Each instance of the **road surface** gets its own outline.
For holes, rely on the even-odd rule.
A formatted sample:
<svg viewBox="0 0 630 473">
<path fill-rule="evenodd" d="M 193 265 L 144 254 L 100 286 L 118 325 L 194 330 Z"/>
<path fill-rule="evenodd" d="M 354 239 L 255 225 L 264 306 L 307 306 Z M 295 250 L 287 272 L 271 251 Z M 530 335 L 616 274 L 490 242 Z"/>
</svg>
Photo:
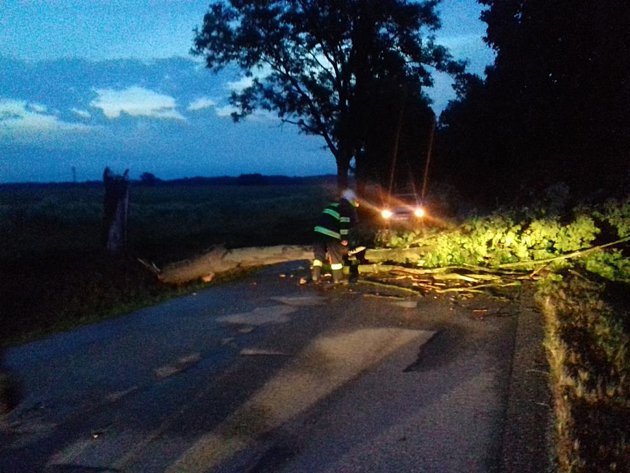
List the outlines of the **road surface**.
<svg viewBox="0 0 630 473">
<path fill-rule="evenodd" d="M 537 389 L 544 377 L 531 364 L 540 343 L 531 337 L 534 316 L 517 301 L 500 302 L 481 298 L 456 303 L 447 298 L 387 294 L 367 283 L 341 287 L 298 285 L 298 280 L 307 270 L 304 264 L 292 263 L 268 268 L 244 278 L 118 318 L 7 350 L 5 362 L 21 382 L 25 395 L 19 406 L 3 420 L 0 429 L 0 472 L 461 472 L 544 471 L 545 393 Z M 528 312 L 529 334 L 523 335 L 522 312 Z"/>
</svg>

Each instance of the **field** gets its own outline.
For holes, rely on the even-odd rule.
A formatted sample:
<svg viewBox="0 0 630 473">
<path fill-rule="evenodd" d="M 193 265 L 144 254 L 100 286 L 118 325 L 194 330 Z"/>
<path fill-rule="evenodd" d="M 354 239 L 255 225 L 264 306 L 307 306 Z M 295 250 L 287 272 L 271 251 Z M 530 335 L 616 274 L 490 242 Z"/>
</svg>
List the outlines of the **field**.
<svg viewBox="0 0 630 473">
<path fill-rule="evenodd" d="M 194 287 L 170 288 L 158 284 L 153 275 L 137 262 L 140 257 L 159 266 L 195 255 L 217 244 L 223 244 L 228 248 L 280 244 L 310 244 L 312 225 L 334 189 L 325 180 L 320 183 L 273 185 L 170 185 L 144 186 L 131 184 L 128 229 L 128 252 L 124 258 L 112 259 L 105 255 L 101 246 L 101 235 L 104 189 L 99 183 L 70 185 L 8 185 L 0 187 L 0 293 L 3 304 L 0 320 L 2 346 L 19 343 L 44 334 L 126 312 L 194 289 Z"/>
</svg>

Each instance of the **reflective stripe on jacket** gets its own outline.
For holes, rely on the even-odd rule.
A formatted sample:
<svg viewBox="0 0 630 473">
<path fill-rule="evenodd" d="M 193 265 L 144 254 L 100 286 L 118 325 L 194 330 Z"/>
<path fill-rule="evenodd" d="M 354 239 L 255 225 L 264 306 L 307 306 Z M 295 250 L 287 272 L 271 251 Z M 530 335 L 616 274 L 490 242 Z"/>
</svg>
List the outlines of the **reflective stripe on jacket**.
<svg viewBox="0 0 630 473">
<path fill-rule="evenodd" d="M 346 240 L 349 234 L 349 230 L 352 222 L 354 209 L 348 201 L 342 199 L 338 202 L 330 203 L 323 211 L 317 224 L 314 228 L 315 232 L 337 240 Z"/>
</svg>

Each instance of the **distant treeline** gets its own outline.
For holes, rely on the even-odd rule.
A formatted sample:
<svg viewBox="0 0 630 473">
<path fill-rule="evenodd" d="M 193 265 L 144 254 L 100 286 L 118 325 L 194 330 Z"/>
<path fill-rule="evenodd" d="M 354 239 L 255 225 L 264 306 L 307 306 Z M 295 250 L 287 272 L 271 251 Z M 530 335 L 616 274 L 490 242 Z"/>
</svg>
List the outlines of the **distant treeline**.
<svg viewBox="0 0 630 473">
<path fill-rule="evenodd" d="M 166 181 L 157 181 L 161 183 L 180 185 L 188 185 L 192 186 L 197 185 L 285 185 L 312 184 L 325 182 L 336 183 L 336 175 L 302 176 L 266 175 L 255 173 L 253 174 L 242 174 L 236 177 L 229 176 L 213 177 L 198 177 L 178 179 Z"/>
<path fill-rule="evenodd" d="M 336 184 L 336 175 L 299 176 L 265 175 L 257 173 L 249 174 L 242 174 L 238 176 L 196 177 L 163 180 L 151 174 L 143 173 L 138 180 L 130 180 L 132 185 L 153 186 L 176 186 L 239 185 L 296 185 L 326 183 Z M 86 187 L 103 186 L 103 181 L 98 180 L 78 182 L 44 182 L 0 183 L 0 188 L 6 190 L 21 188 L 41 188 L 52 187 L 56 188 L 73 187 Z"/>
</svg>

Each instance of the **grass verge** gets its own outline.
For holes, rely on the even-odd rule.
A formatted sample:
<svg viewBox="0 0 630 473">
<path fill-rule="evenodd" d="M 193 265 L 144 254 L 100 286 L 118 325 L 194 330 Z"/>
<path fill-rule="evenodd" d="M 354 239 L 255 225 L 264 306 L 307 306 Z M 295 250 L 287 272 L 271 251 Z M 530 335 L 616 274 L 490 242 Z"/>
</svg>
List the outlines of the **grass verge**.
<svg viewBox="0 0 630 473">
<path fill-rule="evenodd" d="M 554 407 L 556 458 L 558 470 L 563 473 L 626 472 L 630 464 L 630 348 L 627 286 L 620 288 L 610 283 L 594 282 L 575 273 L 562 278 L 548 278 L 541 286 L 538 296 L 546 321 L 545 346 L 549 363 L 551 389 Z"/>
</svg>

